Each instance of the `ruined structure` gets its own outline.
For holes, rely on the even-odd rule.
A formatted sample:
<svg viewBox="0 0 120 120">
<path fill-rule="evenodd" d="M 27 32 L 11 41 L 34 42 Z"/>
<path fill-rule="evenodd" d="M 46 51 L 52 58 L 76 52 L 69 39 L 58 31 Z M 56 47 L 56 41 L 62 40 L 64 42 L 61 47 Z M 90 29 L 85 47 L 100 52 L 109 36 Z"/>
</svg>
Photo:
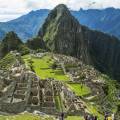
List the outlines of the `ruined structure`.
<svg viewBox="0 0 120 120">
<path fill-rule="evenodd" d="M 5 80 L 9 83 L 5 84 L 5 81 L 0 83 L 4 83 L 0 85 L 0 111 L 10 113 L 18 113 L 28 110 L 26 111 L 32 112 L 35 110 L 49 114 L 58 114 L 58 113 L 63 111 L 66 112 L 69 114 L 79 114 L 83 112 L 84 112 L 84 107 L 79 98 L 77 98 L 73 92 L 65 85 L 62 82 L 53 80 L 54 79 L 48 79 L 42 80 L 38 77 L 37 77 L 35 73 L 28 70 L 24 64 L 20 64 L 20 63 L 17 59 L 16 62 L 12 67 L 7 73 L 3 72 L 6 76 L 7 80 Z M 56 99 L 55 101 L 56 96 L 59 96 L 60 100 L 61 100 L 62 106 L 60 106 L 62 110 L 62 111 L 58 110 L 57 107 Z"/>
</svg>

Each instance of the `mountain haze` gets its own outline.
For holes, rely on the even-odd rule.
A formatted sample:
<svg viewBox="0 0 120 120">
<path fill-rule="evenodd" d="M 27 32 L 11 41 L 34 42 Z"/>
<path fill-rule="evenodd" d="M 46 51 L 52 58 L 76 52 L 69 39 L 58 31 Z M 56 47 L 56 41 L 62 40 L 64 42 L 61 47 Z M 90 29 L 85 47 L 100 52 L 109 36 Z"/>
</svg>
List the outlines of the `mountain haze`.
<svg viewBox="0 0 120 120">
<path fill-rule="evenodd" d="M 80 11 L 72 12 L 72 13 L 78 20 L 82 25 L 85 25 L 91 28 L 92 29 L 98 30 L 104 32 L 108 33 L 109 34 L 113 35 L 119 38 L 120 38 L 120 21 L 119 23 L 120 19 L 120 9 L 111 8 L 108 8 L 100 10 L 98 9 L 91 9 L 85 10 L 81 9 Z"/>
<path fill-rule="evenodd" d="M 27 41 L 26 40 L 31 38 L 37 35 L 38 31 L 44 22 L 44 21 L 48 14 L 48 10 L 44 9 L 43 10 L 33 11 L 31 11 L 31 12 L 16 19 L 11 21 L 5 22 L 0 23 L 0 30 L 7 32 L 13 31 L 18 34 L 18 35 L 23 41 Z M 3 38 L 4 34 L 0 32 L 0 38 Z"/>
<path fill-rule="evenodd" d="M 120 38 L 120 18 L 120 9 L 108 8 L 100 10 L 96 9 L 91 9 L 85 10 L 81 9 L 80 11 L 71 11 L 72 15 L 77 18 L 80 23 L 80 24 L 85 25 L 91 28 L 92 29 L 100 30 L 100 31 L 108 33 L 117 37 Z M 47 16 L 50 11 L 51 10 L 44 9 L 40 9 L 42 10 L 32 11 L 29 13 L 20 17 L 20 18 L 7 22 L 1 22 L 0 25 L 0 38 L 1 40 L 4 36 L 6 32 L 13 31 L 17 33 L 20 38 L 24 41 L 26 41 L 26 40 L 36 36 L 39 30 L 47 17 Z"/>
</svg>

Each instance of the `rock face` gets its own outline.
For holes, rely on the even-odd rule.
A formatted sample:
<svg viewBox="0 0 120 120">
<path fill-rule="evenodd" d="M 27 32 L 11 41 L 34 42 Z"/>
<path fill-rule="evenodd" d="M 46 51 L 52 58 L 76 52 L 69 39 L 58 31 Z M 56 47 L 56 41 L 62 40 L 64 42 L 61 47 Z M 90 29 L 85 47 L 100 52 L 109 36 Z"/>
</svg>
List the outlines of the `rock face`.
<svg viewBox="0 0 120 120">
<path fill-rule="evenodd" d="M 80 52 L 83 51 L 86 53 L 85 46 L 85 41 L 83 41 L 83 37 L 82 28 L 79 24 L 79 23 L 71 14 L 68 9 L 65 5 L 61 4 L 62 5 L 59 5 L 53 10 L 52 11 L 48 16 L 45 23 L 44 23 L 42 28 L 39 33 L 40 36 L 42 36 L 43 40 L 46 42 L 47 46 L 51 51 L 63 54 L 74 56 L 80 57 Z M 79 47 L 80 46 L 82 47 Z"/>
<path fill-rule="evenodd" d="M 120 80 L 120 54 L 120 41 L 116 38 L 108 35 L 101 32 L 91 30 L 88 28 L 79 24 L 79 23 L 71 14 L 66 6 L 61 4 L 62 5 L 59 5 L 53 10 L 51 12 L 48 16 L 43 26 L 39 32 L 39 36 L 41 36 L 46 43 L 48 48 L 52 51 L 55 52 L 59 53 L 73 56 L 79 58 L 81 58 L 85 63 L 93 65 L 99 70 L 108 74 L 115 78 Z"/>
<path fill-rule="evenodd" d="M 84 27 L 83 26 L 84 36 L 84 40 L 85 38 L 88 42 L 88 46 L 87 46 L 90 58 L 91 61 L 90 61 L 92 65 L 96 66 L 95 67 L 101 71 L 106 73 L 110 75 L 110 76 L 115 78 L 116 79 L 120 80 L 120 60 L 119 62 L 120 58 L 120 41 L 116 38 L 112 36 L 110 36 L 101 32 L 96 31 L 92 31 Z"/>
</svg>

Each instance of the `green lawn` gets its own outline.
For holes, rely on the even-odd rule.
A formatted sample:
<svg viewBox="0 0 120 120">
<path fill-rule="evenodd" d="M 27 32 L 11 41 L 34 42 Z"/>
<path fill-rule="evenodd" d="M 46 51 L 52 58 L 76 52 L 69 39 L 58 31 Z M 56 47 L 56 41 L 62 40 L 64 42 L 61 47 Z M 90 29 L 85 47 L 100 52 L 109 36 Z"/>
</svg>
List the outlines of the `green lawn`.
<svg viewBox="0 0 120 120">
<path fill-rule="evenodd" d="M 85 119 L 79 116 L 69 116 L 64 120 L 83 120 Z"/>
<path fill-rule="evenodd" d="M 88 102 L 89 103 L 86 103 L 87 108 L 91 114 L 98 116 L 98 120 L 104 120 L 104 119 L 103 115 L 99 113 L 100 110 L 99 109 L 96 105 L 92 105 Z"/>
<path fill-rule="evenodd" d="M 13 116 L 0 116 L 0 120 L 53 120 L 53 118 L 51 117 L 42 117 L 35 115 L 26 113 L 26 114 L 17 115 Z"/>
<path fill-rule="evenodd" d="M 72 90 L 73 91 L 74 91 L 77 96 L 84 96 L 90 94 L 91 92 L 90 88 L 85 85 L 76 83 L 74 84 L 75 83 L 70 84 L 72 83 L 66 85 Z"/>
<path fill-rule="evenodd" d="M 65 75 L 64 74 L 62 70 L 63 69 L 56 69 L 56 70 L 51 68 L 51 67 L 54 62 L 54 61 L 51 57 L 50 55 L 47 55 L 42 58 L 40 58 L 32 57 L 32 58 L 28 55 L 26 56 L 23 57 L 23 58 L 25 62 L 25 64 L 29 64 L 28 60 L 31 59 L 33 62 L 33 68 L 36 73 L 41 79 L 52 78 L 53 78 L 57 80 L 65 81 L 70 80 L 68 79 L 70 78 Z"/>
<path fill-rule="evenodd" d="M 15 56 L 12 54 L 10 53 L 8 54 L 3 58 L 0 60 L 0 68 L 5 69 L 6 69 L 10 68 L 15 61 Z"/>
<path fill-rule="evenodd" d="M 62 110 L 62 106 L 61 101 L 59 96 L 55 96 L 55 101 L 57 110 L 61 112 Z"/>
</svg>

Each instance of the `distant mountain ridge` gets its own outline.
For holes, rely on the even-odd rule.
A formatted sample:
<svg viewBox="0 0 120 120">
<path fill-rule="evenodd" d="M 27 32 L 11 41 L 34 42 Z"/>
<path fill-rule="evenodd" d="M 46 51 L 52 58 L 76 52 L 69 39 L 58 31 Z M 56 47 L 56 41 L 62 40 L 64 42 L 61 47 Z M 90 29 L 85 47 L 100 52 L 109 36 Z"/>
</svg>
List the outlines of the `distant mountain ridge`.
<svg viewBox="0 0 120 120">
<path fill-rule="evenodd" d="M 80 23 L 89 27 L 93 29 L 95 29 L 99 30 L 103 32 L 110 33 L 108 34 L 114 35 L 119 38 L 120 38 L 120 9 L 108 8 L 106 9 L 101 10 L 93 9 L 85 10 L 81 9 L 80 11 L 71 11 L 72 15 L 77 18 Z M 4 36 L 6 32 L 13 31 L 17 33 L 20 38 L 24 41 L 37 35 L 38 31 L 41 27 L 44 22 L 50 11 L 51 10 L 44 9 L 40 9 L 42 10 L 33 11 L 14 20 L 7 22 L 1 22 L 0 25 L 0 38 L 1 40 Z"/>
<path fill-rule="evenodd" d="M 101 9 L 103 10 L 95 9 L 83 10 L 81 9 L 80 11 L 72 12 L 72 13 L 78 20 L 82 25 L 85 25 L 93 29 L 108 33 L 117 37 L 120 38 L 120 9 L 116 9 L 111 7 L 112 8 Z"/>
<path fill-rule="evenodd" d="M 8 32 L 13 31 L 24 41 L 25 41 L 30 38 L 35 37 L 33 36 L 37 35 L 38 31 L 44 22 L 45 18 L 47 17 L 48 13 L 49 10 L 45 9 L 42 10 L 32 11 L 29 13 L 18 18 L 17 19 L 6 22 L 1 22 L 0 25 L 0 31 L 2 31 Z M 0 38 L 3 38 L 4 34 L 3 34 L 0 32 Z"/>
</svg>

